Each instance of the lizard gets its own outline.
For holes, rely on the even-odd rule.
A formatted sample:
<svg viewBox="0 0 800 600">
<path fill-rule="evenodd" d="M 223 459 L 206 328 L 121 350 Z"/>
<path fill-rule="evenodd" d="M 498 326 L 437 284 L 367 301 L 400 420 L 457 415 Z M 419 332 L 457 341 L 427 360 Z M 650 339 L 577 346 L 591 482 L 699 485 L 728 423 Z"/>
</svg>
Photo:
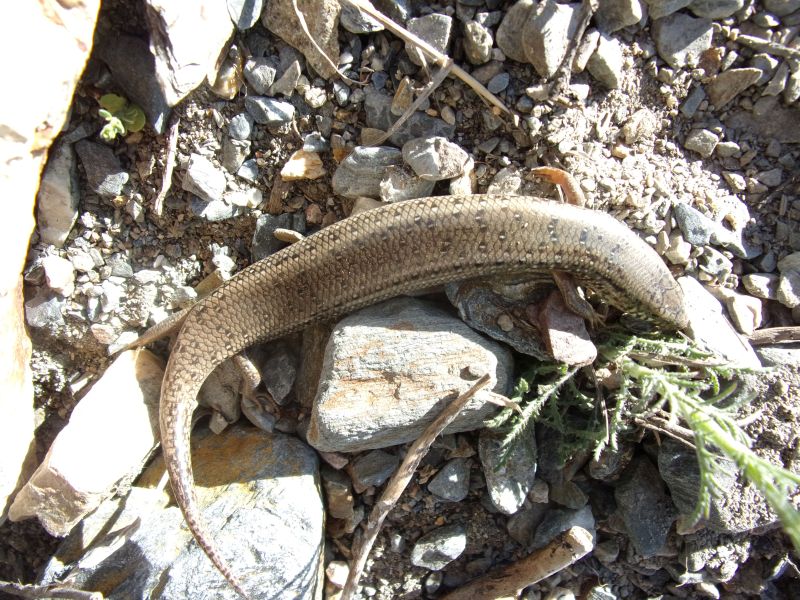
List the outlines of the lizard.
<svg viewBox="0 0 800 600">
<path fill-rule="evenodd" d="M 549 276 L 564 290 L 566 280 L 589 288 L 614 307 L 674 329 L 686 328 L 688 321 L 682 290 L 656 252 L 624 224 L 606 213 L 544 199 L 513 195 L 433 196 L 395 203 L 354 215 L 327 227 L 246 268 L 189 309 L 182 311 L 172 327 L 181 327 L 167 364 L 162 389 L 159 416 L 163 454 L 173 493 L 194 538 L 218 570 L 241 596 L 249 597 L 244 586 L 223 557 L 201 517 L 194 490 L 189 439 L 197 394 L 204 380 L 219 363 L 253 346 L 392 297 L 461 280 L 492 277 Z M 567 305 L 589 319 L 595 317 L 589 304 L 568 301 Z M 153 338 L 147 333 L 131 346 Z"/>
</svg>

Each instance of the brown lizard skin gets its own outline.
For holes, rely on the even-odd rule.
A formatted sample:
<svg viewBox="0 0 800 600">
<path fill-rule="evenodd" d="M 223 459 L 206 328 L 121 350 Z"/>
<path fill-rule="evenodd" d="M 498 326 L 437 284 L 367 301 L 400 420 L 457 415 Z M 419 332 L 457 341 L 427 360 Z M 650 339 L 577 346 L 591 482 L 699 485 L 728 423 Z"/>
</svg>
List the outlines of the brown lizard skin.
<svg viewBox="0 0 800 600">
<path fill-rule="evenodd" d="M 230 583 L 245 597 L 245 589 L 221 556 L 201 518 L 195 496 L 189 441 L 192 415 L 200 385 L 219 363 L 252 345 L 270 340 L 391 297 L 454 281 L 481 277 L 549 274 L 553 270 L 566 272 L 580 285 L 590 288 L 608 303 L 624 311 L 648 317 L 676 329 L 688 325 L 681 289 L 657 254 L 624 224 L 604 213 L 536 198 L 507 196 L 447 197 L 405 201 L 368 211 L 339 222 L 241 271 L 188 312 L 169 360 L 162 389 L 160 411 L 161 440 L 172 488 L 194 538 Z"/>
</svg>

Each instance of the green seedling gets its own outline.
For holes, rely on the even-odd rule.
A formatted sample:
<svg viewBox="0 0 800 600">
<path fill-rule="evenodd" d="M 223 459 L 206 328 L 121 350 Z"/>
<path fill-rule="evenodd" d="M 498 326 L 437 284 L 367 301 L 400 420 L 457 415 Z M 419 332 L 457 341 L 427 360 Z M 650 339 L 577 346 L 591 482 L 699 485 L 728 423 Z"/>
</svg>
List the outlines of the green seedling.
<svg viewBox="0 0 800 600">
<path fill-rule="evenodd" d="M 144 112 L 138 105 L 130 103 L 124 97 L 114 94 L 105 94 L 99 99 L 100 107 L 98 113 L 106 122 L 100 133 L 101 138 L 107 142 L 112 142 L 120 135 L 124 135 L 129 132 L 138 132 L 144 127 L 146 120 Z"/>
</svg>

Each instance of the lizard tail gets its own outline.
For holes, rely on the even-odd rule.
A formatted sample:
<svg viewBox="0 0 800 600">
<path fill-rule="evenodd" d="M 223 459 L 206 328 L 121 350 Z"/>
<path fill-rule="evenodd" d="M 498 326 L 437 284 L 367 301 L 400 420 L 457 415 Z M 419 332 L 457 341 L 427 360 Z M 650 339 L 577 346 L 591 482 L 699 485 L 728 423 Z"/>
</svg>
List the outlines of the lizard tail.
<svg viewBox="0 0 800 600">
<path fill-rule="evenodd" d="M 162 388 L 159 417 L 164 458 L 174 496 L 183 513 L 186 522 L 197 543 L 228 582 L 243 598 L 250 599 L 249 594 L 245 591 L 240 579 L 235 576 L 230 566 L 220 553 L 212 535 L 202 517 L 195 492 L 193 472 L 190 453 L 190 437 L 193 411 L 197 405 L 196 396 L 207 372 L 203 370 L 202 378 L 197 378 L 198 366 L 193 357 L 187 357 L 176 347 L 170 358 L 166 376 Z M 186 364 L 177 363 L 192 362 L 192 369 Z"/>
</svg>

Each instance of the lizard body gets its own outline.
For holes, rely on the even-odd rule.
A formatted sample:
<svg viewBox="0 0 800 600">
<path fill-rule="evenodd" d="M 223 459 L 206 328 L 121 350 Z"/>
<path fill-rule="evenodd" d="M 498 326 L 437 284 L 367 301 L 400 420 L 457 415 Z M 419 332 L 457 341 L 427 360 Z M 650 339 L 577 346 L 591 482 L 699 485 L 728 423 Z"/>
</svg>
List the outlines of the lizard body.
<svg viewBox="0 0 800 600">
<path fill-rule="evenodd" d="M 687 322 L 681 289 L 657 254 L 624 224 L 604 213 L 535 198 L 511 196 L 450 196 L 406 201 L 365 212 L 339 222 L 245 269 L 188 311 L 168 363 L 161 396 L 160 415 L 161 441 L 174 495 L 197 542 L 230 583 L 244 596 L 242 585 L 219 554 L 211 536 L 201 520 L 195 496 L 189 444 L 191 420 L 200 386 L 217 364 L 254 344 L 281 337 L 310 325 L 401 294 L 454 281 L 483 277 L 564 272 L 621 310 L 653 318 L 673 328 L 684 328 Z"/>
</svg>

